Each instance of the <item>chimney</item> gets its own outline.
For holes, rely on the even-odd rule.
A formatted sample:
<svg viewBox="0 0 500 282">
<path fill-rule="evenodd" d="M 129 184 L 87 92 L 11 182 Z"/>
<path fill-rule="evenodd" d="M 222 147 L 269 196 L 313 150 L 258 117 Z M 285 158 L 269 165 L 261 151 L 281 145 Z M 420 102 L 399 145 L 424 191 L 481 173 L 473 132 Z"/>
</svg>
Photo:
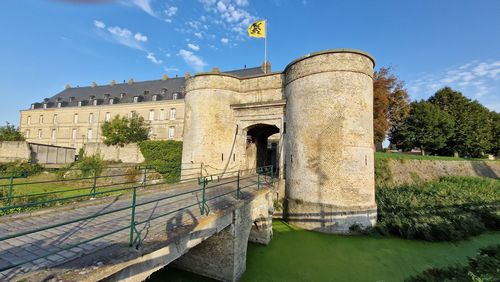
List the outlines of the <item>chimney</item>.
<svg viewBox="0 0 500 282">
<path fill-rule="evenodd" d="M 211 72 L 214 73 L 220 73 L 220 69 L 218 67 L 214 67 L 214 69 L 213 67 Z"/>
<path fill-rule="evenodd" d="M 114 80 L 112 80 L 110 84 L 111 86 L 115 86 L 116 85 L 116 81 Z"/>
<path fill-rule="evenodd" d="M 186 78 L 190 78 L 190 73 L 188 72 L 185 73 L 185 78 L 188 79 Z"/>
<path fill-rule="evenodd" d="M 270 64 L 269 60 L 267 60 L 262 63 L 261 68 L 264 73 L 270 73 L 271 71 L 271 62 Z"/>
<path fill-rule="evenodd" d="M 93 88 L 97 86 L 96 82 L 92 82 L 91 87 Z"/>
<path fill-rule="evenodd" d="M 130 79 L 129 79 L 128 83 L 129 85 L 133 85 L 134 81 L 132 78 Z"/>
<path fill-rule="evenodd" d="M 66 84 L 65 87 L 66 90 L 71 88 L 70 84 Z"/>
<path fill-rule="evenodd" d="M 168 80 L 168 78 L 169 78 L 167 74 L 163 74 L 162 79 L 164 81 Z"/>
</svg>

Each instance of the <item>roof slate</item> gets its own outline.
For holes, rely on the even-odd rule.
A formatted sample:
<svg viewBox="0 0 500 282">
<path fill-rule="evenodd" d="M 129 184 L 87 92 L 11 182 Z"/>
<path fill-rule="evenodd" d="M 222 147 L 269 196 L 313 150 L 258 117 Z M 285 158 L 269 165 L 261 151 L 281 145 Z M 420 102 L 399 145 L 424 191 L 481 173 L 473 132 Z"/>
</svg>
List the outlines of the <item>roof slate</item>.
<svg viewBox="0 0 500 282">
<path fill-rule="evenodd" d="M 94 99 L 97 99 L 99 105 L 108 104 L 110 99 L 114 99 L 114 104 L 132 103 L 135 96 L 139 97 L 139 101 L 153 101 L 153 95 L 156 95 L 157 101 L 166 100 L 172 100 L 175 93 L 177 93 L 177 99 L 183 99 L 184 95 L 185 77 L 177 77 L 164 80 L 155 80 L 136 82 L 131 84 L 125 83 L 118 83 L 113 86 L 109 85 L 81 87 L 74 87 L 66 89 L 48 99 L 47 104 L 47 108 L 57 107 L 57 103 L 61 102 L 63 107 L 74 107 L 78 106 L 78 102 L 82 100 L 82 106 L 92 104 Z M 243 78 L 263 74 L 265 74 L 260 67 L 255 67 L 223 72 Z M 35 103 L 35 108 L 40 108 L 44 102 Z M 72 96 L 74 101 L 69 101 Z M 120 96 L 125 93 L 123 97 Z"/>
</svg>

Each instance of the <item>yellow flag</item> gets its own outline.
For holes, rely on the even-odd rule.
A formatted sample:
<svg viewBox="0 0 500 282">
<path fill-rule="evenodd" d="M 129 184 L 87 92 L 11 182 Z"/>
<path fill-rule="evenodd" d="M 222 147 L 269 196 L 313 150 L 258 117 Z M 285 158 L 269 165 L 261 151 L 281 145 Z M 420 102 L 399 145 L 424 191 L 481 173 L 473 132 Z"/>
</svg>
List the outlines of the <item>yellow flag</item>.
<svg viewBox="0 0 500 282">
<path fill-rule="evenodd" d="M 248 27 L 248 35 L 251 37 L 265 38 L 266 36 L 266 22 L 265 20 L 261 20 L 253 23 Z"/>
</svg>

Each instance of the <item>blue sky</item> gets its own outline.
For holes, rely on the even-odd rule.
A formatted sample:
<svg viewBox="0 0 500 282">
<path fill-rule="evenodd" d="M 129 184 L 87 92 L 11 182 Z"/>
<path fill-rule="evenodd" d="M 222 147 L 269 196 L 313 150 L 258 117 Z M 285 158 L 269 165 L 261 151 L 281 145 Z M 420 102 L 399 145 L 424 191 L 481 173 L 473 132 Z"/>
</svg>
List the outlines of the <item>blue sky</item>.
<svg viewBox="0 0 500 282">
<path fill-rule="evenodd" d="M 424 0 L 412 1 L 390 0 L 324 0 L 120 0 L 116 1 L 2 0 L 0 4 L 0 95 L 2 99 L 0 115 L 0 122 L 8 121 L 17 125 L 19 117 L 18 111 L 61 91 L 65 84 L 86 86 L 92 83 L 106 84 L 111 81 L 159 79 L 166 72 L 169 76 L 182 75 L 188 71 L 192 73 L 217 67 L 228 70 L 260 65 L 263 60 L 263 40 L 247 38 L 245 28 L 252 20 L 264 18 L 268 20 L 268 57 L 274 70 L 281 70 L 292 60 L 310 52 L 335 48 L 356 48 L 371 53 L 377 61 L 377 67 L 392 66 L 396 74 L 405 81 L 412 99 L 426 98 L 447 84 L 492 109 L 500 112 L 500 0 Z"/>
</svg>

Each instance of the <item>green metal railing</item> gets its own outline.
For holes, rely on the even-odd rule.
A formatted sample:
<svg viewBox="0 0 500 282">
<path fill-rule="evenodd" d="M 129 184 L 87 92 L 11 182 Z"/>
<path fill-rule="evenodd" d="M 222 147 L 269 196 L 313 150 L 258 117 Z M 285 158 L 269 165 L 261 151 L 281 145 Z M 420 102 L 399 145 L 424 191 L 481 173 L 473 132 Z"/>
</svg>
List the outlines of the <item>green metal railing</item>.
<svg viewBox="0 0 500 282">
<path fill-rule="evenodd" d="M 139 248 L 142 240 L 141 231 L 137 229 L 138 225 L 144 224 L 156 219 L 198 206 L 200 210 L 201 217 L 210 213 L 208 202 L 234 193 L 238 200 L 242 198 L 242 190 L 255 186 L 258 190 L 265 186 L 269 186 L 274 183 L 273 166 L 268 166 L 255 169 L 233 171 L 187 179 L 197 180 L 199 187 L 197 188 L 151 200 L 146 200 L 138 203 L 138 189 L 160 184 L 147 184 L 147 178 L 144 176 L 142 184 L 120 189 L 114 189 L 117 191 L 127 191 L 131 192 L 131 204 L 126 206 L 85 216 L 54 224 L 0 237 L 0 244 L 10 239 L 52 229 L 82 221 L 95 219 L 103 216 L 116 213 L 122 211 L 130 210 L 130 224 L 117 228 L 89 239 L 82 240 L 76 243 L 63 246 L 58 246 L 59 250 L 28 260 L 15 264 L 0 268 L 0 272 L 14 268 L 30 262 L 56 254 L 62 251 L 71 249 L 80 245 L 85 244 L 129 229 L 129 246 Z M 150 204 L 155 203 L 198 192 L 202 193 L 201 201 L 197 200 L 193 203 L 171 211 L 157 215 L 152 216 L 145 220 L 137 221 L 136 218 L 137 208 Z M 228 189 L 229 191 L 207 198 L 207 191 L 214 188 L 223 186 L 234 183 L 236 187 Z M 256 177 L 257 181 L 241 187 L 242 181 L 253 179 Z M 108 192 L 101 192 L 95 191 L 90 194 L 93 196 Z M 148 170 L 146 167 L 143 171 L 145 176 Z M 3 207 L 2 209 L 16 208 L 14 207 Z M 230 178 L 226 178 L 222 176 L 230 176 Z"/>
<path fill-rule="evenodd" d="M 129 192 L 138 182 L 134 179 L 130 181 L 122 181 L 114 182 L 112 180 L 121 177 L 130 177 L 134 178 L 142 175 L 142 180 L 141 185 L 143 189 L 149 186 L 157 186 L 161 184 L 171 184 L 196 180 L 201 176 L 197 170 L 201 171 L 199 167 L 181 169 L 175 173 L 183 176 L 182 180 L 169 181 L 165 180 L 152 185 L 148 185 L 148 171 L 152 170 L 152 166 L 133 166 L 111 167 L 105 167 L 102 169 L 119 168 L 124 169 L 133 168 L 138 172 L 106 175 L 100 175 L 94 171 L 92 176 L 66 179 L 23 182 L 16 183 L 15 179 L 28 177 L 27 173 L 23 173 L 4 177 L 0 179 L 9 179 L 9 183 L 0 185 L 0 215 L 8 213 L 5 211 L 22 211 L 32 207 L 44 207 L 52 204 L 75 201 L 90 199 L 111 194 L 119 194 L 120 191 Z M 16 191 L 22 189 L 27 190 L 32 186 L 39 185 L 62 184 L 66 185 L 89 184 L 74 188 L 65 188 L 48 191 L 33 193 L 20 193 L 16 195 Z M 100 180 L 104 181 L 108 180 L 112 181 L 111 183 L 97 184 Z M 78 171 L 80 169 L 71 169 L 65 171 Z M 42 200 L 32 201 L 33 197 Z M 131 187 L 116 188 L 127 185 Z M 69 195 L 61 197 L 59 195 Z"/>
</svg>

